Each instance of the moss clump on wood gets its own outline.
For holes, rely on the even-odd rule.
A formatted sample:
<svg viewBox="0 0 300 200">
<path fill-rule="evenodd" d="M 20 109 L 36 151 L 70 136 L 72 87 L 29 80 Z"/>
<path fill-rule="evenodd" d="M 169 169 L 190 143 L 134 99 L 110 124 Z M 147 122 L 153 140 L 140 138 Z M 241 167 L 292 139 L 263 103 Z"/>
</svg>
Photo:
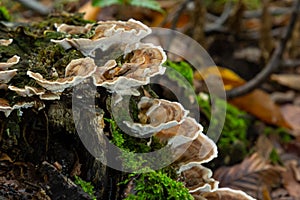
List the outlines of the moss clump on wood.
<svg viewBox="0 0 300 200">
<path fill-rule="evenodd" d="M 137 200 L 141 199 L 154 200 L 159 200 L 163 199 L 170 200 L 179 200 L 183 199 L 186 200 L 190 200 L 194 199 L 189 192 L 187 188 L 185 188 L 182 182 L 179 182 L 170 178 L 167 174 L 160 170 L 161 171 L 155 171 L 138 175 L 134 182 L 135 186 L 132 188 L 131 193 L 124 200 Z M 134 173 L 129 176 L 136 176 Z M 128 179 L 125 183 L 129 181 L 132 179 Z"/>
<path fill-rule="evenodd" d="M 215 104 L 215 109 L 222 108 L 226 107 L 226 114 L 224 126 L 221 134 L 217 144 L 220 154 L 217 160 L 220 160 L 222 164 L 230 165 L 240 161 L 245 157 L 248 151 L 248 144 L 249 142 L 247 136 L 248 128 L 250 124 L 250 120 L 245 112 L 240 110 L 232 105 L 229 104 L 225 101 L 221 99 L 216 99 Z M 220 121 L 216 118 L 211 118 L 211 113 L 212 108 L 210 102 L 210 97 L 204 98 L 200 94 L 197 98 L 201 111 L 207 119 L 210 119 L 210 128 L 218 127 Z M 214 163 L 217 164 L 217 162 Z"/>
</svg>

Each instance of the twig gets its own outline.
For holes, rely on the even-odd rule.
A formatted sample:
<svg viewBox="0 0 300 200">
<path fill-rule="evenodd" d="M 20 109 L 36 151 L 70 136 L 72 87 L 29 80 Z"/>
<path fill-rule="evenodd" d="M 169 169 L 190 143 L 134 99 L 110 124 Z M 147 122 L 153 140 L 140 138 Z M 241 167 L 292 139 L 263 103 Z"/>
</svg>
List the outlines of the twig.
<svg viewBox="0 0 300 200">
<path fill-rule="evenodd" d="M 283 15 L 291 13 L 291 12 L 290 8 L 283 8 L 277 7 L 279 8 L 269 8 L 269 13 L 274 16 L 279 15 Z M 244 18 L 248 19 L 251 18 L 257 18 L 261 17 L 262 13 L 262 12 L 261 8 L 260 10 L 249 11 L 245 11 L 244 14 Z"/>
<path fill-rule="evenodd" d="M 177 29 L 176 28 L 176 26 L 178 22 L 181 15 L 187 6 L 192 0 L 185 0 L 180 6 L 174 17 L 172 21 L 171 28 L 173 30 Z"/>
<path fill-rule="evenodd" d="M 49 14 L 51 10 L 42 4 L 38 2 L 35 0 L 15 0 L 17 1 L 26 7 L 42 15 L 47 15 Z"/>
<path fill-rule="evenodd" d="M 232 98 L 240 96 L 249 93 L 261 84 L 279 67 L 282 55 L 285 49 L 288 40 L 291 36 L 292 33 L 295 26 L 296 21 L 298 17 L 298 13 L 300 9 L 300 0 L 297 0 L 294 5 L 293 8 L 293 12 L 292 10 L 290 22 L 287 27 L 285 33 L 278 46 L 275 50 L 271 58 L 263 70 L 258 74 L 251 80 L 244 85 L 241 86 L 233 89 L 227 92 L 226 91 L 227 98 Z"/>
<path fill-rule="evenodd" d="M 232 8 L 233 3 L 232 0 L 228 0 L 230 1 L 227 1 L 224 7 L 224 9 L 221 15 L 221 16 L 216 18 L 213 23 L 209 24 L 205 27 L 205 32 L 210 32 L 215 30 L 219 30 L 228 18 L 230 15 Z M 211 17 L 211 14 L 207 14 L 206 18 L 207 17 L 208 19 L 210 15 Z"/>
<path fill-rule="evenodd" d="M 298 59 L 294 60 L 290 59 L 285 59 L 287 60 L 282 60 L 280 64 L 280 68 L 294 68 L 300 66 L 300 60 Z"/>
</svg>

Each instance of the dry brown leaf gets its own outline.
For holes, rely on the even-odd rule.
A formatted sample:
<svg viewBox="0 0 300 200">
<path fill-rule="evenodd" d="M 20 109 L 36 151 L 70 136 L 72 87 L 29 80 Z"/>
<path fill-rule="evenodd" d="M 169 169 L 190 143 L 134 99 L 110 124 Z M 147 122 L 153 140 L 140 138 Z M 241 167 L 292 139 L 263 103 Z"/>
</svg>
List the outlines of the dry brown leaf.
<svg viewBox="0 0 300 200">
<path fill-rule="evenodd" d="M 286 171 L 282 174 L 283 180 L 283 184 L 285 188 L 286 188 L 290 195 L 294 197 L 296 199 L 300 199 L 300 184 L 295 178 L 295 176 L 293 172 L 293 168 L 296 167 L 297 167 L 297 162 L 296 160 L 293 160 L 286 162 L 287 171 Z"/>
<path fill-rule="evenodd" d="M 246 158 L 241 164 L 235 165 L 231 167 L 222 167 L 218 169 L 215 173 L 214 178 L 219 181 L 221 187 L 228 187 L 234 189 L 239 189 L 256 198 L 261 198 L 266 192 L 266 186 L 269 187 L 275 186 L 279 184 L 281 180 L 280 172 L 281 174 L 284 168 L 277 166 L 271 165 L 257 153 L 255 153 L 250 157 Z"/>
<path fill-rule="evenodd" d="M 275 81 L 282 85 L 286 86 L 293 89 L 300 90 L 300 75 L 292 74 L 284 74 L 276 75 L 278 74 L 274 74 L 271 76 L 271 80 Z"/>
<path fill-rule="evenodd" d="M 261 134 L 257 140 L 255 147 L 256 150 L 258 154 L 264 158 L 265 160 L 269 159 L 271 153 L 274 148 L 274 146 L 270 140 L 271 139 L 268 139 L 266 135 L 262 134 Z"/>
<path fill-rule="evenodd" d="M 294 174 L 295 179 L 299 182 L 300 180 L 300 169 L 297 163 L 297 161 L 295 162 L 293 162 L 291 166 L 291 168 Z"/>
<path fill-rule="evenodd" d="M 282 114 L 286 121 L 288 121 L 290 125 L 293 130 L 300 130 L 300 106 L 296 106 L 291 104 L 287 104 L 280 107 Z"/>
<path fill-rule="evenodd" d="M 283 117 L 279 107 L 273 102 L 269 94 L 261 90 L 257 89 L 252 92 L 240 97 L 235 98 L 229 101 L 230 103 L 243 110 L 246 111 L 255 116 L 261 120 L 267 123 L 287 128 L 291 128 L 291 126 Z"/>
<path fill-rule="evenodd" d="M 267 123 L 288 128 L 292 128 L 289 124 L 283 117 L 279 107 L 274 103 L 269 94 L 259 89 L 257 89 L 251 92 L 246 95 L 232 99 L 230 102 L 231 103 L 240 109 L 250 113 L 258 118 L 263 121 Z M 226 90 L 228 90 L 245 84 L 245 80 L 244 80 L 234 72 L 228 69 L 223 68 L 221 67 L 213 66 L 204 69 L 199 72 L 201 73 L 196 73 L 194 78 L 197 80 L 208 80 L 212 77 L 221 77 L 223 81 Z"/>
</svg>

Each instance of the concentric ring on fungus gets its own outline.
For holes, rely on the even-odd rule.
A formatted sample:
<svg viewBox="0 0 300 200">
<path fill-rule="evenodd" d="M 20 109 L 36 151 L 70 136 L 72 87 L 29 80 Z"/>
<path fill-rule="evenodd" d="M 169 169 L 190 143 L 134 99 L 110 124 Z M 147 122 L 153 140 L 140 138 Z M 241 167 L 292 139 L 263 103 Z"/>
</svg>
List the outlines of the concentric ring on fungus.
<svg viewBox="0 0 300 200">
<path fill-rule="evenodd" d="M 61 45 L 63 48 L 68 49 L 73 47 L 80 51 L 85 56 L 95 57 L 95 50 L 98 49 L 105 51 L 114 45 L 118 45 L 120 49 L 124 50 L 129 46 L 138 42 L 147 35 L 151 33 L 151 29 L 142 23 L 133 19 L 126 21 L 99 21 L 95 31 L 94 35 L 90 38 L 65 38 L 61 40 L 51 40 L 51 41 Z"/>
<path fill-rule="evenodd" d="M 121 94 L 135 95 L 139 95 L 135 88 L 149 83 L 151 77 L 164 73 L 166 68 L 161 65 L 166 61 L 166 56 L 163 50 L 159 47 L 155 46 L 151 44 L 144 44 L 138 43 L 132 51 L 132 55 L 126 63 L 119 64 L 114 60 L 110 60 L 103 66 L 97 67 L 96 72 L 92 75 L 93 79 L 95 85 L 104 87 L 110 91 Z M 126 53 L 123 57 L 125 58 L 127 55 Z"/>
<path fill-rule="evenodd" d="M 55 93 L 58 92 L 62 92 L 67 88 L 69 88 L 78 84 L 84 80 L 92 75 L 96 70 L 96 66 L 93 59 L 87 57 L 85 58 L 75 59 L 70 62 L 66 67 L 65 71 L 65 75 L 63 78 L 59 78 L 53 81 L 54 80 L 48 80 L 43 78 L 43 77 L 40 73 L 36 73 L 29 71 L 27 71 L 27 75 L 35 80 L 40 85 L 46 89 L 50 91 Z"/>
</svg>

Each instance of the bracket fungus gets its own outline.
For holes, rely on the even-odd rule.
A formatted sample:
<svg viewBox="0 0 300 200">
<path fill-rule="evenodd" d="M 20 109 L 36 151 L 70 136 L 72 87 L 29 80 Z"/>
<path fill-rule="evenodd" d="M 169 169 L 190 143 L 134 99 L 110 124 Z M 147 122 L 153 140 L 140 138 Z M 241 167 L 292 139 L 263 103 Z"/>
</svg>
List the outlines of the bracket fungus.
<svg viewBox="0 0 300 200">
<path fill-rule="evenodd" d="M 115 93 L 139 95 L 139 93 L 133 88 L 140 86 L 148 84 L 150 82 L 150 78 L 156 75 L 163 74 L 166 68 L 161 65 L 166 61 L 166 55 L 160 46 L 158 47 L 151 44 L 146 44 L 138 43 L 130 53 L 133 55 L 124 54 L 123 58 L 130 57 L 124 63 L 118 64 L 116 60 L 109 60 L 103 67 L 98 67 L 96 71 L 93 75 L 94 84 L 97 86 L 102 86 Z"/>
<path fill-rule="evenodd" d="M 93 26 L 93 24 L 87 24 L 84 26 L 79 26 L 64 24 L 59 24 L 61 25 L 55 24 L 56 29 L 57 27 L 57 32 L 61 32 L 69 34 L 85 34 L 91 31 L 91 30 Z"/>
<path fill-rule="evenodd" d="M 8 68 L 18 63 L 20 59 L 20 57 L 16 55 L 10 58 L 5 62 L 0 62 L 0 83 L 8 83 L 17 73 L 17 69 L 8 70 Z"/>
<path fill-rule="evenodd" d="M 146 97 L 138 92 L 137 87 L 149 84 L 151 77 L 165 73 L 165 68 L 161 65 L 167 60 L 166 55 L 161 47 L 139 42 L 142 38 L 151 33 L 151 29 L 138 21 L 132 19 L 128 21 L 102 21 L 82 26 L 77 26 L 65 24 L 56 25 L 56 31 L 65 33 L 65 37 L 72 37 L 59 40 L 52 39 L 52 45 L 61 46 L 64 52 L 72 48 L 81 52 L 79 58 L 71 60 L 66 66 L 60 66 L 63 70 L 56 70 L 54 66 L 50 66 L 52 71 L 50 78 L 41 72 L 50 71 L 33 69 L 34 63 L 24 72 L 24 68 L 20 69 L 25 78 L 30 79 L 31 85 L 18 86 L 11 83 L 19 68 L 9 69 L 13 65 L 18 64 L 20 57 L 15 55 L 6 62 L 0 63 L 0 85 L 5 94 L 0 93 L 0 110 L 8 117 L 13 110 L 24 108 L 34 107 L 39 110 L 45 107 L 43 100 L 59 100 L 65 89 L 75 86 L 89 78 L 93 84 L 106 90 L 108 95 L 115 93 L 121 97 L 125 95 L 140 95 L 137 105 L 138 114 L 136 121 L 122 121 L 135 136 L 143 138 L 153 136 L 170 147 L 175 160 L 173 164 L 177 170 L 178 176 L 196 199 L 217 199 L 219 194 L 224 197 L 219 199 L 226 199 L 227 195 L 240 195 L 242 199 L 253 199 L 242 192 L 226 189 L 219 189 L 217 181 L 213 179 L 211 170 L 201 165 L 210 161 L 217 156 L 217 148 L 215 143 L 203 133 L 203 128 L 195 119 L 188 116 L 189 112 L 179 103 L 162 99 Z M 104 131 L 103 115 L 99 115 L 92 123 L 97 124 L 99 134 Z M 109 53 L 116 49 L 118 50 L 118 55 L 99 56 L 97 51 Z M 0 45 L 8 45 L 13 40 L 0 40 Z M 18 98 L 12 97 L 6 93 L 17 95 Z M 55 120 L 56 112 L 54 112 L 51 119 Z M 17 99 L 16 102 L 11 102 L 7 99 Z M 97 60 L 102 60 L 100 65 Z"/>
<path fill-rule="evenodd" d="M 131 19 L 127 21 L 99 21 L 94 31 L 94 35 L 90 38 L 65 38 L 61 40 L 51 40 L 51 41 L 61 45 L 63 48 L 68 49 L 73 47 L 79 50 L 85 56 L 95 57 L 96 55 L 95 49 L 100 49 L 104 52 L 111 47 L 116 46 L 116 45 L 124 50 L 129 46 L 138 42 L 147 35 L 151 33 L 151 29 L 145 25 L 138 21 Z M 60 26 L 57 31 L 62 31 Z"/>
<path fill-rule="evenodd" d="M 6 46 L 10 45 L 13 41 L 13 39 L 0 39 L 0 46 Z"/>
<path fill-rule="evenodd" d="M 15 86 L 11 85 L 7 87 L 9 88 L 8 89 L 12 91 L 14 91 L 19 95 L 23 97 L 30 97 L 34 95 L 43 95 L 45 93 L 45 89 L 41 88 L 32 87 L 30 86 L 26 86 L 23 88 L 19 88 Z"/>
<path fill-rule="evenodd" d="M 202 192 L 206 192 L 215 191 L 218 187 L 219 182 L 214 180 L 212 177 L 212 173 L 213 174 L 211 170 L 201 165 L 198 165 L 182 172 L 183 181 L 186 183 L 186 187 L 189 189 L 190 193 L 194 193 L 200 191 Z"/>
<path fill-rule="evenodd" d="M 27 101 L 21 101 L 17 103 L 12 106 L 10 104 L 8 100 L 1 98 L 0 99 L 0 111 L 4 112 L 5 116 L 8 117 L 13 110 L 21 110 L 19 109 L 24 108 L 26 109 L 32 107 L 36 107 L 38 111 L 39 110 L 43 109 L 45 105 L 43 103 L 35 101 L 25 102 Z"/>
<path fill-rule="evenodd" d="M 10 70 L 0 71 L 0 83 L 8 83 L 17 73 L 17 69 L 12 69 L 14 70 Z"/>
<path fill-rule="evenodd" d="M 124 123 L 128 128 L 130 128 L 133 133 L 140 137 L 149 137 L 151 134 L 156 133 L 162 130 L 170 128 L 182 123 L 183 119 L 187 116 L 188 112 L 189 111 L 185 110 L 181 104 L 176 102 L 171 102 L 166 100 L 160 99 L 152 99 L 147 97 L 143 97 L 138 104 L 138 109 L 139 107 L 140 112 L 138 116 L 141 123 L 130 122 L 125 120 Z"/>
<path fill-rule="evenodd" d="M 27 75 L 35 80 L 39 85 L 52 92 L 62 92 L 67 88 L 74 86 L 78 84 L 82 81 L 91 76 L 95 71 L 97 66 L 95 65 L 94 60 L 88 57 L 84 58 L 82 58 L 73 60 L 66 66 L 65 71 L 65 76 L 61 78 L 57 78 L 56 80 L 50 80 L 44 79 L 42 75 L 40 73 L 36 73 L 29 71 L 27 71 Z"/>
<path fill-rule="evenodd" d="M 18 63 L 20 59 L 20 57 L 16 55 L 14 55 L 14 56 L 8 59 L 7 62 L 0 62 L 0 71 L 2 71 L 6 70 L 10 67 Z"/>
</svg>

